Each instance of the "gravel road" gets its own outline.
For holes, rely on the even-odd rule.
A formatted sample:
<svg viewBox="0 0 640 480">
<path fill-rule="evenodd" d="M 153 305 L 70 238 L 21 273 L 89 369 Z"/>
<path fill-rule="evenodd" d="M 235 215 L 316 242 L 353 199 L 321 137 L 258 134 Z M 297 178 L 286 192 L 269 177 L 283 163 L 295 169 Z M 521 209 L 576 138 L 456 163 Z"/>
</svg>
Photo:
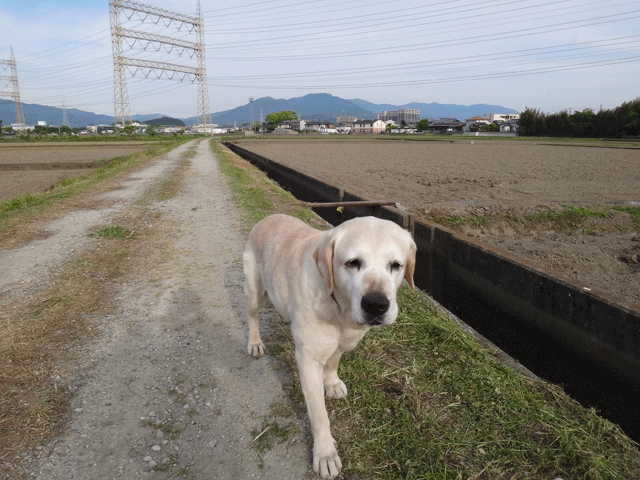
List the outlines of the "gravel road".
<svg viewBox="0 0 640 480">
<path fill-rule="evenodd" d="M 181 478 L 208 479 L 311 479 L 308 426 L 302 420 L 287 418 L 301 433 L 259 455 L 251 446 L 257 431 L 261 433 L 271 405 L 288 402 L 283 387 L 286 374 L 269 355 L 257 360 L 247 356 L 241 258 L 245 241 L 230 191 L 205 140 L 198 144 L 181 192 L 174 199 L 149 205 L 174 227 L 169 238 L 175 254 L 165 265 L 149 265 L 136 282 L 121 286 L 114 311 L 98 321 L 102 333 L 88 344 L 82 353 L 79 376 L 72 386 L 74 395 L 64 433 L 47 445 L 42 445 L 26 467 L 31 478 L 44 480 L 63 479 L 158 479 Z M 12 289 L 16 292 L 94 241 L 85 235 L 135 204 L 157 180 L 173 173 L 181 159 L 179 154 L 195 144 L 196 140 L 176 149 L 108 195 L 118 202 L 107 210 L 71 213 L 48 227 L 54 235 L 11 252 L 3 252 L 0 262 L 12 270 L 11 278 L 3 279 L 0 290 Z"/>
</svg>

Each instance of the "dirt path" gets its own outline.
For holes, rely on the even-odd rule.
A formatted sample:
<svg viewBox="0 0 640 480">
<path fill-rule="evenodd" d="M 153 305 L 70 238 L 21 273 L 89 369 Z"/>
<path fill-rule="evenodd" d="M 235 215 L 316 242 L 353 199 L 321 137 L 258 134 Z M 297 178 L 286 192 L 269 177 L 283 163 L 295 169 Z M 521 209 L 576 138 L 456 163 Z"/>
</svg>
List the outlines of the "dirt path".
<svg viewBox="0 0 640 480">
<path fill-rule="evenodd" d="M 303 432 L 258 456 L 251 445 L 255 435 L 263 430 L 271 405 L 287 402 L 281 371 L 269 355 L 255 361 L 246 354 L 241 259 L 244 239 L 231 195 L 206 142 L 201 142 L 186 175 L 186 183 L 177 197 L 147 207 L 161 212 L 161 220 L 173 228 L 158 229 L 175 253 L 162 265 L 149 265 L 134 282 L 123 284 L 113 313 L 98 320 L 102 334 L 84 348 L 79 378 L 73 385 L 74 394 L 65 433 L 44 447 L 28 467 L 31 478 L 46 480 L 59 479 L 164 478 L 233 479 L 302 479 L 309 474 L 309 445 Z M 45 240 L 48 246 L 34 253 L 34 244 L 24 247 L 25 274 L 69 257 L 69 249 L 82 249 L 92 224 L 104 223 L 108 216 L 129 207 L 144 194 L 150 183 L 172 173 L 189 143 L 167 154 L 166 159 L 136 175 L 126 188 L 110 193 L 120 199 L 112 209 L 91 215 L 75 212 L 53 226 L 59 233 Z M 85 231 L 71 231 L 69 226 L 81 224 Z M 306 433 L 306 425 L 294 425 Z M 38 257 L 36 264 L 26 257 Z"/>
</svg>

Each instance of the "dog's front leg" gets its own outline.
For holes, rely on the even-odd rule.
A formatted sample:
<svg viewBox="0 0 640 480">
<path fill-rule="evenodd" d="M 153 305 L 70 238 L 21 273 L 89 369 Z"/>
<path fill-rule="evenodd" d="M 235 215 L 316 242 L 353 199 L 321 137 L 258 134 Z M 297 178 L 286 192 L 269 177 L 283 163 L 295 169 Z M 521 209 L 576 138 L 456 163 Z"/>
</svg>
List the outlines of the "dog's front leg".
<svg viewBox="0 0 640 480">
<path fill-rule="evenodd" d="M 313 467 L 315 472 L 325 478 L 335 478 L 340 472 L 342 465 L 336 449 L 336 444 L 330 432 L 330 424 L 324 398 L 324 383 L 323 379 L 324 365 L 304 354 L 300 349 L 296 348 L 296 359 L 299 371 L 302 389 L 307 406 L 314 441 L 313 454 Z"/>
<path fill-rule="evenodd" d="M 331 356 L 324 367 L 324 388 L 328 397 L 340 399 L 347 396 L 347 387 L 338 376 L 337 370 L 340 359 L 343 352 L 338 350 Z"/>
</svg>

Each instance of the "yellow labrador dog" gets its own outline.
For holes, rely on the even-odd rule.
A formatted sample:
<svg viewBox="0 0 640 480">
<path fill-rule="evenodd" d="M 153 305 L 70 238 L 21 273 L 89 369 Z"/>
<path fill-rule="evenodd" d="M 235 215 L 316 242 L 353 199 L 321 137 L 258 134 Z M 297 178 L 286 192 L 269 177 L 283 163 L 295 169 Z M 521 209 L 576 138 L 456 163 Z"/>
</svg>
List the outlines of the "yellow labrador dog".
<svg viewBox="0 0 640 480">
<path fill-rule="evenodd" d="M 252 228 L 244 255 L 245 291 L 249 330 L 248 353 L 257 357 L 266 353 L 259 331 L 258 307 L 268 298 L 284 318 L 290 321 L 295 345 L 295 354 L 314 439 L 313 466 L 315 472 L 325 478 L 336 478 L 342 467 L 331 432 L 324 397 L 344 398 L 348 390 L 336 373 L 342 353 L 352 350 L 372 326 L 393 324 L 397 316 L 396 292 L 404 278 L 413 289 L 416 246 L 410 234 L 394 223 L 372 217 L 356 218 L 328 231 L 319 231 L 292 217 L 278 214 L 262 219 Z"/>
</svg>

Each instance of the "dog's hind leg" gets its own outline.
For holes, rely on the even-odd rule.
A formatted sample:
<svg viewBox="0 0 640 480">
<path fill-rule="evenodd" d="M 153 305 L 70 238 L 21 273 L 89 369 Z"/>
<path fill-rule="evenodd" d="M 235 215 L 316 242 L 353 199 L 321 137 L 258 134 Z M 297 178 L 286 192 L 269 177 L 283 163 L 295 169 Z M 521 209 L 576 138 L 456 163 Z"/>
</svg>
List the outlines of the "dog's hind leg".
<svg viewBox="0 0 640 480">
<path fill-rule="evenodd" d="M 245 276 L 244 291 L 248 323 L 248 353 L 255 357 L 264 355 L 266 349 L 261 339 L 259 328 L 259 320 L 258 309 L 263 302 L 266 294 L 262 280 L 258 271 L 257 264 L 254 254 L 250 250 L 246 250 L 243 256 L 243 267 Z"/>
</svg>

